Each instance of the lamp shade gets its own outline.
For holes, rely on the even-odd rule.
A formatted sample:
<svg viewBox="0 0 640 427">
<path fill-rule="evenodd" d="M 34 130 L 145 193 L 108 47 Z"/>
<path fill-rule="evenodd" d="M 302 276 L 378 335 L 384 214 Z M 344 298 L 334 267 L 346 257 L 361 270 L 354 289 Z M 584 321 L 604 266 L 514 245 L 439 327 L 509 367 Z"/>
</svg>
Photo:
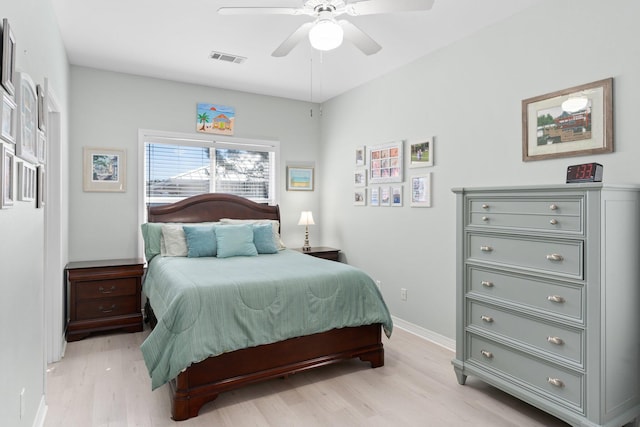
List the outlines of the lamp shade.
<svg viewBox="0 0 640 427">
<path fill-rule="evenodd" d="M 302 211 L 301 214 L 298 224 L 299 225 L 315 225 L 311 211 Z"/>
<path fill-rule="evenodd" d="M 336 48 L 342 44 L 344 33 L 342 27 L 332 19 L 321 19 L 316 22 L 309 32 L 309 40 L 311 44 L 315 49 L 323 51 L 328 51 Z"/>
</svg>

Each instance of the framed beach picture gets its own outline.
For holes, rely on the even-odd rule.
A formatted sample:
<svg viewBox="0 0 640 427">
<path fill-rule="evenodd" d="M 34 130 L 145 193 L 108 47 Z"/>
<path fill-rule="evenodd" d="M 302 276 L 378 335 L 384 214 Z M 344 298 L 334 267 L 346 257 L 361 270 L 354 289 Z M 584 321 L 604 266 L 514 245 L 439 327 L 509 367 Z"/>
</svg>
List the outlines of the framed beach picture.
<svg viewBox="0 0 640 427">
<path fill-rule="evenodd" d="M 434 137 L 426 138 L 409 142 L 409 154 L 410 158 L 409 167 L 413 168 L 422 167 L 433 166 L 434 162 L 434 149 L 433 144 Z"/>
<path fill-rule="evenodd" d="M 613 152 L 613 108 L 612 95 L 613 77 L 598 81 L 522 100 L 522 161 L 543 160 L 564 157 L 579 156 Z"/>
<path fill-rule="evenodd" d="M 293 167 L 287 166 L 287 190 L 304 191 L 314 191 L 314 167 Z"/>
<path fill-rule="evenodd" d="M 376 183 L 399 182 L 403 181 L 403 149 L 402 141 L 393 142 L 369 147 L 369 183 Z"/>
<path fill-rule="evenodd" d="M 424 175 L 414 176 L 411 179 L 411 207 L 431 207 L 431 172 Z"/>
<path fill-rule="evenodd" d="M 197 107 L 196 130 L 199 132 L 231 136 L 234 134 L 235 112 L 235 108 L 234 107 L 208 103 L 198 103 Z"/>
<path fill-rule="evenodd" d="M 83 152 L 83 190 L 86 192 L 126 192 L 126 150 L 102 148 L 84 147 Z"/>
</svg>

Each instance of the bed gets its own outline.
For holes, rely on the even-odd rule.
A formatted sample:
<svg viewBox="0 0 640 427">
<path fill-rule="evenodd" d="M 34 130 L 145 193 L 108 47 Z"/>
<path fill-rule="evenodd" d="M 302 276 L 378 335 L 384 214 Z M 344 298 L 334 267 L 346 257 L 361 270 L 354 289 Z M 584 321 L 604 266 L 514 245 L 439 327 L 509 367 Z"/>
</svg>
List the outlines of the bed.
<svg viewBox="0 0 640 427">
<path fill-rule="evenodd" d="M 202 405 L 215 399 L 220 393 L 259 381 L 280 377 L 356 357 L 376 368 L 384 365 L 384 352 L 381 336 L 383 330 L 390 337 L 392 325 L 388 310 L 373 280 L 357 268 L 278 247 L 277 252 L 251 256 L 207 257 L 183 257 L 151 256 L 142 288 L 146 296 L 145 315 L 154 328 L 141 347 L 154 389 L 169 382 L 172 418 L 177 421 L 197 416 Z M 258 204 L 243 198 L 226 194 L 203 194 L 173 204 L 148 208 L 148 223 L 158 229 L 158 224 L 176 223 L 184 225 L 185 233 L 193 230 L 192 223 L 240 224 L 237 228 L 246 228 L 245 224 L 267 223 L 273 230 L 275 242 L 279 240 L 280 207 Z M 231 292 L 231 300 L 226 301 L 223 292 Z M 218 239 L 218 256 L 223 249 Z M 223 234 L 216 228 L 216 238 Z M 256 270 L 261 281 L 254 279 Z M 143 232 L 147 251 L 147 235 Z"/>
</svg>

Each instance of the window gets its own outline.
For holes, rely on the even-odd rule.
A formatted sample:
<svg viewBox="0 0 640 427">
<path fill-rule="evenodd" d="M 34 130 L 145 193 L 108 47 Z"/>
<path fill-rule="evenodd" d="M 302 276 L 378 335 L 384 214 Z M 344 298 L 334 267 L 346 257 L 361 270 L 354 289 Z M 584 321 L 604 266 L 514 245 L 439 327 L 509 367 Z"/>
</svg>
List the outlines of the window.
<svg viewBox="0 0 640 427">
<path fill-rule="evenodd" d="M 260 203 L 275 204 L 275 192 L 276 160 L 278 152 L 278 143 L 273 141 L 260 141 L 230 138 L 223 140 L 212 140 L 211 136 L 182 135 L 147 131 L 141 131 L 141 140 L 144 150 L 144 205 L 156 205 L 172 203 L 194 195 L 211 192 L 228 193 L 244 197 Z"/>
</svg>

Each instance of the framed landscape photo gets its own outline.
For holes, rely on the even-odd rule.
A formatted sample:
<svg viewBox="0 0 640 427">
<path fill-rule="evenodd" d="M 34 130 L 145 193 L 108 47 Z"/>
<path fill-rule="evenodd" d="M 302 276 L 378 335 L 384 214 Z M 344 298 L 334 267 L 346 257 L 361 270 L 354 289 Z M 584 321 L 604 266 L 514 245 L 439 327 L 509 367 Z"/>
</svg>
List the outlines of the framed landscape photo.
<svg viewBox="0 0 640 427">
<path fill-rule="evenodd" d="M 429 173 L 424 175 L 414 176 L 411 179 L 411 207 L 431 207 L 431 173 Z"/>
<path fill-rule="evenodd" d="M 403 145 L 402 141 L 393 142 L 369 147 L 369 183 L 403 182 Z"/>
<path fill-rule="evenodd" d="M 126 150 L 102 148 L 84 147 L 83 152 L 83 190 L 86 192 L 126 192 Z"/>
<path fill-rule="evenodd" d="M 413 168 L 433 166 L 434 162 L 434 137 L 411 141 L 409 143 L 409 154 L 410 158 L 409 167 Z"/>
<path fill-rule="evenodd" d="M 314 191 L 314 167 L 295 167 L 287 166 L 287 190 L 304 191 Z"/>
<path fill-rule="evenodd" d="M 613 152 L 613 108 L 612 95 L 613 77 L 523 100 L 522 105 L 522 155 L 523 161 L 539 160 Z"/>
<path fill-rule="evenodd" d="M 15 95 L 14 76 L 15 70 L 16 42 L 13 33 L 10 27 L 8 19 L 4 17 L 3 21 L 1 51 L 1 64 L 0 81 L 5 90 L 11 95 Z"/>
</svg>

